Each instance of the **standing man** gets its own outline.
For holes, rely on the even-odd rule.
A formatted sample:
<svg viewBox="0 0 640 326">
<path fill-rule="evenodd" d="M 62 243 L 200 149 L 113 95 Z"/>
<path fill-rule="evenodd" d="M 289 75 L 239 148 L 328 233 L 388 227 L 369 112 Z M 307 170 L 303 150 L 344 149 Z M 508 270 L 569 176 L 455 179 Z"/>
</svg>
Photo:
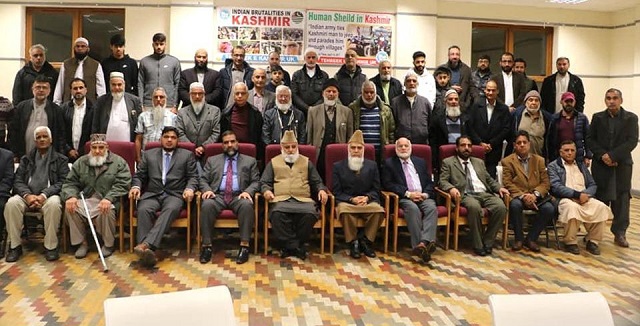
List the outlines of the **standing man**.
<svg viewBox="0 0 640 326">
<path fill-rule="evenodd" d="M 362 69 L 357 63 L 358 56 L 355 50 L 349 48 L 345 53 L 345 64 L 342 65 L 334 77 L 338 83 L 338 87 L 340 90 L 339 98 L 341 103 L 345 106 L 349 105 L 359 96 L 362 84 L 367 80 L 366 75 L 362 73 Z"/>
<path fill-rule="evenodd" d="M 93 103 L 90 103 L 86 98 L 87 89 L 84 80 L 75 77 L 71 82 L 70 86 L 73 99 L 65 103 L 62 107 L 62 115 L 64 123 L 65 139 L 65 145 L 64 152 L 72 163 L 81 156 L 85 154 L 84 147 L 85 143 L 88 142 L 91 132 L 93 117 Z"/>
<path fill-rule="evenodd" d="M 306 118 L 309 107 L 311 107 L 322 103 L 323 101 L 322 89 L 324 84 L 329 78 L 328 74 L 320 68 L 320 67 L 317 63 L 317 50 L 308 47 L 304 55 L 305 63 L 302 68 L 293 74 L 291 88 L 294 106 L 303 112 Z"/>
<path fill-rule="evenodd" d="M 542 101 L 542 109 L 550 113 L 556 113 L 561 111 L 562 107 L 560 103 L 561 95 L 566 92 L 570 92 L 573 93 L 576 99 L 575 109 L 579 112 L 584 112 L 585 94 L 584 87 L 581 78 L 568 72 L 570 65 L 569 59 L 565 57 L 559 57 L 556 61 L 557 72 L 551 75 L 546 77 L 543 81 L 541 89 Z"/>
<path fill-rule="evenodd" d="M 405 137 L 417 144 L 428 144 L 428 135 L 429 121 L 431 114 L 432 106 L 428 99 L 422 96 L 418 92 L 420 81 L 415 73 L 410 71 L 404 78 L 405 93 L 394 98 L 391 102 L 391 107 L 396 124 L 396 128 L 395 137 Z M 433 95 L 435 99 L 435 91 Z"/>
<path fill-rule="evenodd" d="M 349 245 L 351 257 L 357 259 L 361 257 L 361 253 L 370 258 L 375 258 L 376 254 L 372 246 L 379 228 L 384 219 L 384 210 L 380 204 L 380 176 L 376 162 L 364 158 L 365 144 L 361 130 L 356 130 L 348 143 L 348 158 L 344 160 L 334 163 L 333 168 L 332 188 L 337 204 L 336 209 L 337 219 L 343 218 L 343 224 L 345 239 Z M 359 232 L 357 226 L 358 219 L 365 219 L 364 230 Z"/>
<path fill-rule="evenodd" d="M 192 153 L 187 150 L 177 147 L 178 139 L 178 133 L 176 127 L 165 127 L 162 134 L 161 147 L 147 150 L 143 153 L 141 164 L 137 166 L 137 171 L 132 181 L 132 187 L 129 193 L 129 198 L 139 200 L 137 208 L 137 246 L 133 249 L 145 267 L 152 267 L 158 262 L 154 251 L 160 247 L 162 237 L 169 229 L 173 221 L 178 217 L 183 206 L 191 204 L 194 194 L 198 189 L 199 180 L 197 173 L 196 162 Z M 146 188 L 142 194 L 142 186 Z M 158 210 L 160 214 L 156 217 Z"/>
<path fill-rule="evenodd" d="M 397 79 L 392 76 L 392 66 L 390 60 L 384 60 L 379 63 L 378 70 L 379 74 L 370 79 L 376 86 L 376 92 L 381 99 L 388 105 L 392 102 L 390 101 L 397 96 L 402 94 L 402 83 Z"/>
<path fill-rule="evenodd" d="M 498 89 L 498 97 L 501 102 L 508 106 L 510 112 L 514 112 L 516 108 L 523 104 L 524 98 L 526 94 L 526 85 L 524 76 L 521 74 L 513 71 L 514 61 L 514 57 L 512 53 L 506 52 L 502 54 L 500 64 L 502 72 L 492 75 L 490 79 L 496 82 Z"/>
<path fill-rule="evenodd" d="M 170 107 L 177 107 L 179 98 L 178 95 L 178 90 L 180 79 L 181 68 L 179 60 L 175 57 L 165 53 L 166 45 L 166 35 L 162 33 L 157 33 L 153 35 L 152 42 L 154 53 L 143 58 L 140 62 L 138 81 L 138 95 L 143 106 L 151 106 L 153 90 L 158 87 L 163 87 L 167 95 L 167 105 Z"/>
<path fill-rule="evenodd" d="M 46 60 L 46 48 L 41 44 L 35 44 L 30 47 L 29 52 L 30 58 L 26 65 L 17 72 L 14 81 L 12 95 L 12 102 L 14 106 L 17 106 L 21 101 L 33 98 L 32 87 L 34 81 L 37 75 L 45 75 L 54 90 L 59 75 L 55 68 Z M 53 93 L 50 93 L 48 99 L 53 102 Z"/>
<path fill-rule="evenodd" d="M 381 151 L 387 144 L 391 144 L 394 140 L 395 124 L 391 108 L 376 95 L 376 86 L 371 80 L 363 82 L 361 94 L 349 107 L 353 113 L 355 130 L 361 130 L 363 137 L 365 143 L 373 144 L 376 152 L 376 157 L 379 158 Z"/>
<path fill-rule="evenodd" d="M 292 104 L 291 90 L 287 86 L 281 85 L 276 88 L 276 103 L 274 107 L 264 112 L 263 119 L 262 140 L 265 145 L 279 143 L 285 131 L 290 130 L 294 131 L 294 135 L 302 144 L 306 143 L 306 120 L 303 113 Z"/>
<path fill-rule="evenodd" d="M 268 81 L 269 80 L 271 80 L 271 75 L 273 68 L 277 66 L 281 66 L 280 53 L 277 51 L 273 51 L 269 53 L 269 66 L 266 72 Z M 283 69 L 282 71 L 283 75 L 283 79 L 282 80 L 286 86 L 291 87 L 291 79 L 290 75 L 287 71 Z"/>
<path fill-rule="evenodd" d="M 491 255 L 497 232 L 503 224 L 507 210 L 502 200 L 495 195 L 502 197 L 509 194 L 508 190 L 500 186 L 488 173 L 482 160 L 471 156 L 472 146 L 471 138 L 462 135 L 456 142 L 456 155 L 443 160 L 439 180 L 439 184 L 442 190 L 448 192 L 454 200 L 466 208 L 468 212 L 467 216 L 474 252 L 480 256 Z M 489 211 L 489 222 L 485 232 L 482 227 L 483 207 Z"/>
<path fill-rule="evenodd" d="M 6 262 L 16 262 L 22 254 L 21 237 L 24 219 L 24 213 L 28 210 L 37 210 L 41 212 L 44 223 L 45 237 L 44 236 L 45 257 L 47 261 L 54 261 L 59 259 L 57 232 L 60 226 L 62 212 L 59 194 L 64 180 L 69 172 L 68 161 L 64 155 L 55 151 L 52 147 L 51 131 L 45 126 L 39 126 L 34 131 L 35 149 L 21 158 L 19 166 L 15 174 L 13 189 L 14 196 L 9 199 L 4 210 L 4 217 L 7 227 L 8 235 L 11 245 L 6 258 Z"/>
<path fill-rule="evenodd" d="M 627 248 L 629 244 L 626 238 L 626 231 L 629 225 L 630 193 L 633 168 L 633 162 L 631 153 L 637 145 L 638 139 L 638 116 L 632 112 L 621 107 L 623 100 L 621 91 L 612 87 L 605 94 L 606 110 L 594 114 L 587 136 L 587 145 L 593 153 L 592 170 L 597 187 L 596 198 L 610 206 L 614 216 L 611 231 L 615 237 L 614 241 L 616 245 Z"/>
<path fill-rule="evenodd" d="M 236 136 L 238 142 L 245 143 L 251 143 L 256 145 L 258 156 L 263 157 L 259 154 L 264 150 L 261 144 L 263 121 L 262 114 L 252 105 L 248 103 L 249 91 L 244 83 L 240 82 L 233 85 L 233 102 L 223 112 L 221 118 L 221 131 L 232 130 Z"/>
<path fill-rule="evenodd" d="M 453 45 L 448 48 L 448 60 L 444 65 L 450 69 L 451 73 L 451 79 L 450 83 L 452 88 L 458 93 L 462 106 L 466 108 L 471 103 L 471 98 L 469 94 L 471 86 L 472 74 L 470 67 L 460 60 L 460 49 L 457 45 Z"/>
<path fill-rule="evenodd" d="M 547 154 L 549 162 L 554 161 L 558 156 L 560 148 L 560 144 L 568 140 L 573 141 L 576 148 L 575 158 L 580 162 L 582 162 L 589 168 L 593 154 L 589 149 L 587 145 L 586 140 L 589 128 L 589 122 L 587 116 L 583 113 L 575 110 L 575 96 L 572 92 L 567 92 L 562 95 L 561 99 L 563 110 L 554 114 L 550 119 L 546 138 L 547 142 Z"/>
<path fill-rule="evenodd" d="M 245 60 L 245 49 L 239 45 L 233 48 L 232 53 L 232 58 L 225 59 L 225 67 L 220 72 L 222 93 L 218 104 L 220 108 L 225 108 L 233 102 L 233 97 L 232 88 L 236 83 L 241 82 L 245 83 L 249 90 L 253 88 L 252 76 L 254 68 L 249 65 Z"/>
<path fill-rule="evenodd" d="M 411 245 L 413 252 L 425 262 L 429 261 L 436 248 L 437 216 L 434 187 L 431 174 L 427 167 L 428 162 L 421 158 L 412 155 L 411 142 L 406 138 L 402 137 L 395 142 L 396 155 L 388 158 L 384 163 L 384 172 L 382 177 L 384 188 L 394 193 L 400 198 L 399 205 L 404 211 L 404 215 L 411 238 Z"/>
<path fill-rule="evenodd" d="M 471 105 L 480 99 L 485 99 L 485 89 L 486 83 L 490 80 L 492 73 L 490 67 L 491 60 L 489 55 L 484 54 L 479 57 L 477 64 L 477 68 L 472 74 L 472 82 L 473 90 L 471 90 L 471 101 L 469 104 Z"/>
<path fill-rule="evenodd" d="M 94 134 L 90 136 L 91 146 L 90 153 L 79 158 L 73 165 L 62 187 L 61 198 L 65 203 L 65 211 L 70 231 L 70 244 L 76 248 L 75 256 L 78 260 L 86 257 L 88 250 L 88 243 L 86 238 L 87 218 L 92 218 L 97 233 L 103 240 L 102 252 L 105 257 L 110 255 L 114 252 L 115 230 L 115 217 L 120 205 L 120 197 L 126 195 L 131 183 L 131 173 L 127 162 L 121 157 L 109 151 L 109 147 L 104 134 Z M 86 212 L 80 200 L 80 194 L 83 190 L 90 216 L 86 216 Z"/>
<path fill-rule="evenodd" d="M 136 136 L 135 140 L 136 152 L 136 160 L 139 164 L 141 161 L 141 154 L 148 142 L 159 142 L 161 137 L 162 131 L 166 126 L 175 126 L 176 114 L 166 107 L 166 94 L 164 89 L 159 87 L 154 90 L 152 100 L 153 108 L 143 111 L 138 118 L 137 124 L 135 130 Z"/>
<path fill-rule="evenodd" d="M 180 101 L 182 101 L 182 107 L 190 105 L 189 85 L 194 82 L 199 82 L 203 84 L 205 88 L 205 102 L 216 106 L 222 94 L 221 81 L 219 72 L 208 67 L 208 52 L 204 49 L 198 49 L 195 53 L 194 58 L 195 66 L 192 68 L 183 70 L 180 74 L 180 79 L 178 91 Z"/>
<path fill-rule="evenodd" d="M 536 82 L 532 79 L 527 76 L 526 71 L 526 61 L 522 58 L 516 58 L 514 61 L 514 65 L 513 70 L 514 72 L 521 73 L 525 78 L 525 91 L 528 92 L 532 90 L 538 91 L 538 87 Z"/>
<path fill-rule="evenodd" d="M 200 180 L 200 189 L 202 193 L 200 224 L 202 239 L 202 247 L 200 251 L 200 263 L 210 263 L 212 255 L 212 235 L 216 219 L 224 209 L 231 209 L 238 218 L 240 237 L 240 246 L 236 260 L 236 264 L 243 264 L 249 260 L 249 246 L 254 225 L 254 208 L 253 199 L 254 195 L 260 188 L 260 176 L 256 159 L 238 152 L 238 142 L 233 131 L 225 131 L 222 136 L 223 153 L 209 158 L 206 164 Z"/>
<path fill-rule="evenodd" d="M 539 155 L 543 157 L 547 157 L 547 151 L 546 147 L 547 143 L 547 131 L 549 128 L 551 116 L 548 112 L 540 110 L 540 94 L 536 91 L 530 91 L 525 95 L 524 105 L 518 108 L 512 115 L 513 127 L 512 131 L 514 135 L 518 133 L 519 130 L 527 130 L 531 147 L 531 153 Z M 508 149 L 507 152 L 509 153 L 512 151 Z"/>
<path fill-rule="evenodd" d="M 260 114 L 264 115 L 265 111 L 269 110 L 275 106 L 275 95 L 273 92 L 266 90 L 267 74 L 265 70 L 261 68 L 258 68 L 253 71 L 252 76 L 252 81 L 254 85 L 254 88 L 248 92 L 248 103 L 254 107 Z"/>
<path fill-rule="evenodd" d="M 191 105 L 183 108 L 179 111 L 175 122 L 175 126 L 179 137 L 179 141 L 194 143 L 196 147 L 195 154 L 197 158 L 202 158 L 204 153 L 204 145 L 217 142 L 220 132 L 220 121 L 221 113 L 219 108 L 209 104 L 204 101 L 205 92 L 204 85 L 198 82 L 195 82 L 190 85 L 190 93 Z"/>
<path fill-rule="evenodd" d="M 426 63 L 425 59 L 427 55 L 421 51 L 415 51 L 412 57 L 413 59 L 413 68 L 410 68 L 406 75 L 413 73 L 417 78 L 417 94 L 421 96 L 426 98 L 429 102 L 430 106 L 433 107 L 436 97 L 436 90 L 435 81 L 432 75 L 425 69 Z M 406 87 L 406 76 L 405 78 L 405 89 Z M 391 105 L 392 109 L 395 106 Z"/>
<path fill-rule="evenodd" d="M 307 251 L 304 247 L 318 218 L 318 212 L 313 198 L 317 198 L 321 204 L 325 205 L 328 197 L 326 188 L 322 182 L 321 178 L 310 159 L 299 154 L 298 143 L 292 131 L 286 131 L 281 141 L 282 154 L 276 156 L 267 163 L 261 178 L 261 190 L 266 201 L 271 204 L 269 208 L 269 219 L 272 225 L 273 237 L 277 242 L 276 246 L 280 249 L 280 258 L 294 256 L 302 260 L 307 259 Z"/>
<path fill-rule="evenodd" d="M 120 34 L 114 34 L 110 40 L 110 45 L 111 55 L 103 60 L 101 64 L 103 70 L 104 76 L 110 76 L 111 72 L 121 72 L 124 76 L 126 88 L 125 92 L 138 97 L 138 66 L 136 60 L 129 57 L 129 55 L 125 53 L 125 38 Z M 109 88 L 106 92 L 110 92 Z"/>
<path fill-rule="evenodd" d="M 106 134 L 107 141 L 117 141 L 134 142 L 136 137 L 135 129 L 137 125 L 137 121 L 142 109 L 139 99 L 135 96 L 125 92 L 125 84 L 124 75 L 119 72 L 112 72 L 110 76 L 110 93 L 100 97 L 95 106 L 95 112 L 93 116 L 92 129 L 92 133 Z"/>
<path fill-rule="evenodd" d="M 59 105 L 71 99 L 70 86 L 72 78 L 80 78 L 85 81 L 87 89 L 87 98 L 94 104 L 98 97 L 106 94 L 105 79 L 102 68 L 99 62 L 88 56 L 90 50 L 89 45 L 89 41 L 83 37 L 78 37 L 74 43 L 74 57 L 66 59 L 61 66 L 57 82 L 54 87 L 54 91 L 53 102 Z"/>
</svg>

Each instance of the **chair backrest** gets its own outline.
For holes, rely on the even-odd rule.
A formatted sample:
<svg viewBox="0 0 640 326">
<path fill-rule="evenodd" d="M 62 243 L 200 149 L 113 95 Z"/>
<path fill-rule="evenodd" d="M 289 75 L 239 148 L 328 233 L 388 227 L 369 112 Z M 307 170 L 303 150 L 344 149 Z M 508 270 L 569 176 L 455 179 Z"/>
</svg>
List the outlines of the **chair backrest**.
<svg viewBox="0 0 640 326">
<path fill-rule="evenodd" d="M 127 325 L 150 326 L 162 326 L 187 325 L 191 326 L 210 325 L 235 326 L 236 322 L 231 294 L 226 286 L 222 285 L 213 287 L 176 292 L 126 297 L 110 298 L 104 301 L 105 326 Z"/>
<path fill-rule="evenodd" d="M 110 151 L 122 157 L 127 163 L 129 167 L 131 174 L 134 175 L 136 171 L 135 167 L 136 161 L 136 154 L 135 143 L 131 142 L 117 141 L 107 141 Z M 84 146 L 85 153 L 89 153 L 91 148 L 90 142 L 86 142 Z"/>
<path fill-rule="evenodd" d="M 446 144 L 439 147 L 439 161 L 441 162 L 445 159 L 451 156 L 456 155 L 456 144 Z M 472 145 L 472 156 L 484 160 L 485 154 L 484 148 L 479 145 Z"/>
<path fill-rule="evenodd" d="M 343 144 L 330 144 L 325 147 L 325 184 L 330 190 L 332 186 L 332 176 L 333 164 L 340 161 L 348 158 L 348 144 L 341 143 Z M 375 149 L 372 144 L 365 144 L 365 158 L 376 162 L 376 158 Z"/>
<path fill-rule="evenodd" d="M 181 148 L 194 152 L 196 147 L 194 143 L 188 142 L 178 142 L 178 147 Z M 159 142 L 148 142 L 145 147 L 145 150 L 161 147 L 161 143 Z"/>
<path fill-rule="evenodd" d="M 204 146 L 204 151 L 205 161 L 209 157 L 224 153 L 223 152 L 223 147 L 222 143 L 212 143 Z M 245 155 L 250 156 L 255 158 L 257 153 L 255 144 L 249 143 L 238 143 L 238 152 Z"/>
<path fill-rule="evenodd" d="M 308 157 L 315 167 L 317 161 L 316 152 L 316 148 L 311 145 L 300 145 L 299 143 L 298 147 L 300 155 Z M 268 144 L 265 149 L 265 167 L 269 163 L 272 158 L 280 154 L 281 154 L 281 144 Z"/>
<path fill-rule="evenodd" d="M 432 174 L 432 151 L 430 145 L 420 144 L 412 144 L 411 149 L 412 147 L 412 155 L 419 157 L 425 160 L 427 165 L 427 170 Z M 395 144 L 389 144 L 385 146 L 383 152 L 383 160 L 396 155 L 395 148 Z"/>
</svg>

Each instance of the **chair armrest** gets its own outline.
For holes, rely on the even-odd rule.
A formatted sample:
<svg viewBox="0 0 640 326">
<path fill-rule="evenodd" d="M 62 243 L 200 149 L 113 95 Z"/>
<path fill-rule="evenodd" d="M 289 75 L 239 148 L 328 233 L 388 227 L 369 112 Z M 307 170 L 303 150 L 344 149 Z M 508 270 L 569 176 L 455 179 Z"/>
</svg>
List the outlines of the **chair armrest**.
<svg viewBox="0 0 640 326">
<path fill-rule="evenodd" d="M 445 200 L 445 206 L 449 209 L 450 209 L 452 202 L 452 198 L 450 194 L 444 191 L 437 187 L 434 188 L 436 195 L 436 197 L 439 197 Z"/>
</svg>

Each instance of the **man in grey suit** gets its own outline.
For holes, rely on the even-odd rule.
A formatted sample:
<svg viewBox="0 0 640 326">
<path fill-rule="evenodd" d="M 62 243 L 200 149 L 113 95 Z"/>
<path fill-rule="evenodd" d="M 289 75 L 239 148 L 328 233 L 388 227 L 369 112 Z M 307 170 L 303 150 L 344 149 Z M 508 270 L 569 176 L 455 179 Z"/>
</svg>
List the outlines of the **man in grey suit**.
<svg viewBox="0 0 640 326">
<path fill-rule="evenodd" d="M 495 81 L 498 86 L 498 99 L 509 107 L 510 112 L 514 112 L 516 108 L 523 104 L 525 96 L 527 92 L 526 88 L 527 84 L 524 76 L 520 73 L 513 71 L 514 64 L 514 57 L 512 53 L 506 52 L 502 54 L 500 64 L 502 72 L 492 75 L 490 79 Z M 510 84 L 512 88 L 505 88 L 505 86 Z"/>
<path fill-rule="evenodd" d="M 125 85 L 124 74 L 120 72 L 112 72 L 110 75 L 110 93 L 104 95 L 99 97 L 94 107 L 94 112 L 92 122 L 91 134 L 106 134 L 106 141 L 117 141 L 134 142 L 136 136 L 135 129 L 137 125 L 138 117 L 142 112 L 140 99 L 135 96 L 125 92 Z"/>
<path fill-rule="evenodd" d="M 209 104 L 204 101 L 205 91 L 204 84 L 197 82 L 193 82 L 190 86 L 191 105 L 183 108 L 179 111 L 175 123 L 178 133 L 179 141 L 194 143 L 196 147 L 195 152 L 196 157 L 201 158 L 204 153 L 204 145 L 216 142 L 219 136 L 220 130 L 220 117 L 221 113 L 219 108 Z"/>
<path fill-rule="evenodd" d="M 265 111 L 269 110 L 275 106 L 275 95 L 273 92 L 266 90 L 267 79 L 267 75 L 265 70 L 261 68 L 258 68 L 253 71 L 252 77 L 252 81 L 255 87 L 249 91 L 248 96 L 248 103 L 254 106 L 260 113 L 264 115 Z"/>
<path fill-rule="evenodd" d="M 178 133 L 175 127 L 168 126 L 163 129 L 161 140 L 162 147 L 146 150 L 143 155 L 141 164 L 137 166 L 137 171 L 132 181 L 132 188 L 129 192 L 129 198 L 140 200 L 137 206 L 137 215 L 138 221 L 137 236 L 138 244 L 133 251 L 140 257 L 142 264 L 148 267 L 153 267 L 156 262 L 155 250 L 159 247 L 163 234 L 168 231 L 172 223 L 179 215 L 185 201 L 189 205 L 198 187 L 198 179 L 196 162 L 192 153 L 182 148 L 177 148 Z M 159 210 L 159 215 L 156 220 L 156 214 Z M 142 186 L 146 188 L 142 194 Z"/>
<path fill-rule="evenodd" d="M 507 210 L 502 200 L 493 194 L 497 194 L 501 197 L 509 194 L 508 190 L 500 186 L 489 174 L 482 160 L 471 156 L 472 146 L 471 138 L 462 135 L 456 141 L 456 149 L 457 155 L 445 159 L 442 163 L 439 183 L 442 190 L 447 192 L 468 211 L 467 217 L 473 244 L 473 251 L 480 256 L 491 255 L 496 233 L 503 223 Z M 482 226 L 481 221 L 483 214 L 483 208 L 487 208 L 490 213 L 487 229 L 483 235 L 481 231 Z"/>
<path fill-rule="evenodd" d="M 249 255 L 249 245 L 254 224 L 253 196 L 260 186 L 260 177 L 256 159 L 238 152 L 238 143 L 235 133 L 229 130 L 222 134 L 223 153 L 209 158 L 206 163 L 200 183 L 202 194 L 200 225 L 202 237 L 202 247 L 200 253 L 200 263 L 205 264 L 211 261 L 212 253 L 211 238 L 216 218 L 225 209 L 231 209 L 237 217 L 239 226 L 240 238 L 240 249 L 236 258 L 236 264 L 242 264 L 248 261 Z"/>
<path fill-rule="evenodd" d="M 205 101 L 210 104 L 214 105 L 219 102 L 222 95 L 222 90 L 221 81 L 217 70 L 208 68 L 208 52 L 204 49 L 198 49 L 194 56 L 195 67 L 183 70 L 180 74 L 180 80 L 178 88 L 178 95 L 183 107 L 191 104 L 190 97 L 190 85 L 194 82 L 200 82 L 204 85 L 205 91 Z"/>
</svg>

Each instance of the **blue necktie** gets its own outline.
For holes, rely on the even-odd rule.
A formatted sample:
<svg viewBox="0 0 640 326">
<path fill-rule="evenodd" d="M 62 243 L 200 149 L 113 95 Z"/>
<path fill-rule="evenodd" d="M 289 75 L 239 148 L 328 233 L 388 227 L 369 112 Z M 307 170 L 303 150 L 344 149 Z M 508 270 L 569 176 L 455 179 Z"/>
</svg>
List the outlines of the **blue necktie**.
<svg viewBox="0 0 640 326">
<path fill-rule="evenodd" d="M 171 157 L 172 156 L 168 153 L 165 153 L 164 159 L 163 170 L 162 178 L 163 184 L 166 184 L 166 178 L 170 163 Z"/>
</svg>

